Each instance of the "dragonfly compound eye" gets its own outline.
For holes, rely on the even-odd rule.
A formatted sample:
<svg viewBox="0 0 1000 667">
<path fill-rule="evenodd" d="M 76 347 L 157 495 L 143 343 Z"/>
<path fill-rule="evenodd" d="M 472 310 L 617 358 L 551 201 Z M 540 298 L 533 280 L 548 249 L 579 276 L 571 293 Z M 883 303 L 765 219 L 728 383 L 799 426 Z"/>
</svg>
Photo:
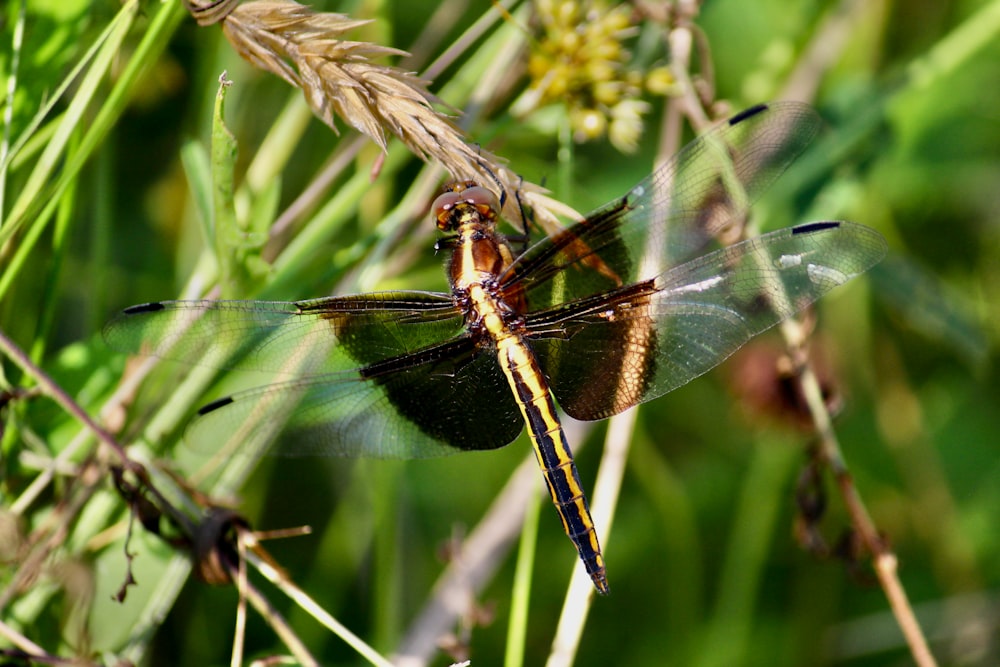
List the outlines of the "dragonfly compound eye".
<svg viewBox="0 0 1000 667">
<path fill-rule="evenodd" d="M 474 185 L 468 185 L 463 189 L 459 189 L 464 184 L 456 184 L 436 198 L 432 206 L 438 228 L 444 231 L 454 230 L 461 223 L 462 213 L 468 211 L 467 207 L 472 207 L 481 218 L 492 220 L 498 216 L 500 206 L 499 201 L 493 193 L 485 187 Z"/>
</svg>

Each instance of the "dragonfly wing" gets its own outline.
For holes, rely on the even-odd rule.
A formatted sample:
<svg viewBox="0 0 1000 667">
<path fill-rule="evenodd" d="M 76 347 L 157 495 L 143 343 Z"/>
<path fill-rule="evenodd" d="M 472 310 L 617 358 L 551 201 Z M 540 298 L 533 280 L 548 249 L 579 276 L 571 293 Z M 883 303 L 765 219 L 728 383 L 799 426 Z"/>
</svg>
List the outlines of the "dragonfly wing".
<svg viewBox="0 0 1000 667">
<path fill-rule="evenodd" d="M 293 376 L 337 372 L 412 352 L 459 335 L 464 329 L 464 319 L 449 295 L 425 292 L 391 292 L 290 302 L 244 301 L 167 301 L 144 304 L 124 310 L 103 329 L 104 338 L 112 348 L 126 352 L 148 354 L 221 368 L 237 368 L 276 371 Z"/>
<path fill-rule="evenodd" d="M 235 446 L 254 453 L 259 447 L 268 447 L 270 453 L 294 456 L 312 455 L 387 458 L 419 458 L 469 450 L 495 449 L 511 442 L 523 428 L 523 421 L 494 354 L 478 354 L 479 348 L 470 336 L 463 336 L 430 348 L 347 372 L 313 376 L 241 392 L 203 407 L 189 429 L 186 437 L 195 449 L 217 448 L 221 442 L 235 442 Z"/>
<path fill-rule="evenodd" d="M 638 403 L 653 399 L 682 385 L 716 366 L 757 334 L 800 311 L 831 290 L 870 268 L 886 254 L 886 242 L 877 232 L 861 225 L 842 222 L 821 222 L 780 230 L 721 249 L 669 270 L 648 281 L 530 315 L 528 323 L 535 349 L 562 408 L 573 418 L 592 420 L 606 418 Z M 609 383 L 620 385 L 617 392 L 608 390 Z"/>
<path fill-rule="evenodd" d="M 535 245 L 513 263 L 503 277 L 504 288 L 517 286 L 527 294 L 529 303 L 540 307 L 568 301 L 651 278 L 670 267 L 688 260 L 732 226 L 740 229 L 750 206 L 790 164 L 813 139 L 821 125 L 820 117 L 806 104 L 788 102 L 754 107 L 724 122 L 686 146 L 623 197 L 604 206 L 562 232 Z"/>
</svg>

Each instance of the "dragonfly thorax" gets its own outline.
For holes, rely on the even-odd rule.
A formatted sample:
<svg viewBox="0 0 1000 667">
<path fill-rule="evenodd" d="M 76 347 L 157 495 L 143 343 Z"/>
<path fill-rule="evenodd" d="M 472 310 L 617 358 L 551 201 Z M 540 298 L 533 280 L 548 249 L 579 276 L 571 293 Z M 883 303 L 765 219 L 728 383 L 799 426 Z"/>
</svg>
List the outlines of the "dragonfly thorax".
<svg viewBox="0 0 1000 667">
<path fill-rule="evenodd" d="M 504 237 L 496 232 L 492 227 L 483 224 L 477 220 L 472 220 L 462 224 L 456 237 L 450 265 L 449 277 L 453 293 L 466 292 L 474 285 L 484 286 L 489 291 L 494 291 L 499 276 L 513 260 L 513 255 Z"/>
</svg>

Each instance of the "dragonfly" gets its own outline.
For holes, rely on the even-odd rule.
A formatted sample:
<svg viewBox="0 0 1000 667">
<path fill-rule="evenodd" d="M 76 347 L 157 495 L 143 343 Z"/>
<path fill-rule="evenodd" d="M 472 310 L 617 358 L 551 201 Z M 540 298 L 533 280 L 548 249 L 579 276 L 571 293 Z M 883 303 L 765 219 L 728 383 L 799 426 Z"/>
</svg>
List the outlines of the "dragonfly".
<svg viewBox="0 0 1000 667">
<path fill-rule="evenodd" d="M 744 228 L 750 206 L 814 138 L 822 122 L 808 105 L 788 102 L 755 106 L 723 122 L 689 144 L 624 195 L 519 253 L 497 228 L 502 203 L 490 189 L 469 181 L 449 187 L 433 204 L 434 221 L 443 235 L 436 247 L 451 252 L 447 264 L 448 292 L 392 291 L 287 302 L 206 300 L 152 302 L 126 308 L 103 329 L 111 348 L 227 367 L 274 370 L 279 381 L 215 400 L 200 409 L 188 430 L 188 440 L 214 442 L 234 437 L 263 439 L 278 454 L 389 458 L 415 458 L 504 447 L 527 428 L 537 462 L 564 529 L 598 592 L 608 593 L 607 571 L 596 529 L 557 407 L 576 420 L 602 420 L 669 392 L 715 367 L 757 334 L 794 315 L 831 290 L 867 270 L 884 256 L 887 244 L 878 232 L 857 223 L 825 221 L 798 225 L 727 245 L 722 240 Z"/>
</svg>

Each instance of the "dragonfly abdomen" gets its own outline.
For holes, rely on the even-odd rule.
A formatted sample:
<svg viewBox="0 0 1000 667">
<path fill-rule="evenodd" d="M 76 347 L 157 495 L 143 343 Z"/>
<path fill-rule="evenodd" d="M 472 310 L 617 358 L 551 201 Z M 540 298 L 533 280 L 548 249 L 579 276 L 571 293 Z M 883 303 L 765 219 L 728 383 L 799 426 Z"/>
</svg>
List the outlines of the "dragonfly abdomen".
<svg viewBox="0 0 1000 667">
<path fill-rule="evenodd" d="M 497 341 L 497 350 L 500 363 L 514 393 L 528 428 L 534 451 L 551 498 L 561 519 L 564 530 L 575 546 L 596 588 L 604 595 L 608 592 L 604 560 L 585 494 L 564 432 L 558 418 L 550 390 L 533 353 L 520 336 L 508 332 Z"/>
</svg>

